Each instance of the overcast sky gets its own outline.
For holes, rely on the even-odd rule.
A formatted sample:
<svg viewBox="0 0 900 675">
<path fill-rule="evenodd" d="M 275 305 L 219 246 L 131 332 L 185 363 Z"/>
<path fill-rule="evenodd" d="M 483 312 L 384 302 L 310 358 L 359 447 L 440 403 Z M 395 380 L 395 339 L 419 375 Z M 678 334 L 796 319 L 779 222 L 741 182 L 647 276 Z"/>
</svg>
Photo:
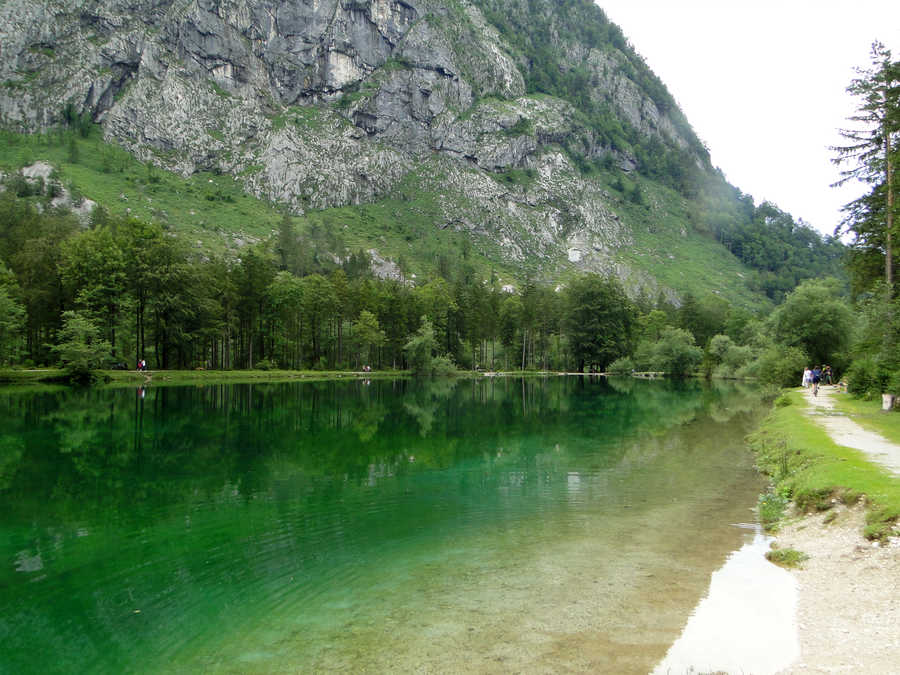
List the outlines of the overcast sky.
<svg viewBox="0 0 900 675">
<path fill-rule="evenodd" d="M 726 0 L 596 0 L 611 21 L 619 25 L 631 43 L 676 99 L 698 136 L 709 148 L 713 164 L 723 171 L 730 183 L 753 196 L 757 204 L 766 199 L 829 235 L 841 219 L 840 206 L 862 193 L 858 185 L 837 189 L 829 187 L 839 177 L 828 147 L 843 143 L 837 131 L 846 127 L 857 103 L 845 91 L 858 68 L 869 68 L 871 43 L 877 39 L 891 49 L 895 59 L 900 58 L 900 0 L 759 0 L 739 3 Z"/>
</svg>

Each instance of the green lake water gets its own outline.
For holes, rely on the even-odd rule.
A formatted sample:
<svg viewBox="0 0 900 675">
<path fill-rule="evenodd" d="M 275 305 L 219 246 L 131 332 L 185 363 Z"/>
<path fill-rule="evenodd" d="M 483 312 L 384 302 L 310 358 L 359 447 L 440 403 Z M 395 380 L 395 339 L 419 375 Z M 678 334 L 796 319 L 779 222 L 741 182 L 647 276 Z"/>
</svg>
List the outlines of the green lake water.
<svg viewBox="0 0 900 675">
<path fill-rule="evenodd" d="M 0 392 L 0 673 L 107 672 L 649 672 L 662 659 L 706 591 L 711 574 L 754 533 L 739 524 L 755 520 L 751 509 L 763 486 L 743 439 L 760 417 L 760 403 L 752 389 L 673 382 L 557 377 L 424 382 L 389 380 Z"/>
</svg>

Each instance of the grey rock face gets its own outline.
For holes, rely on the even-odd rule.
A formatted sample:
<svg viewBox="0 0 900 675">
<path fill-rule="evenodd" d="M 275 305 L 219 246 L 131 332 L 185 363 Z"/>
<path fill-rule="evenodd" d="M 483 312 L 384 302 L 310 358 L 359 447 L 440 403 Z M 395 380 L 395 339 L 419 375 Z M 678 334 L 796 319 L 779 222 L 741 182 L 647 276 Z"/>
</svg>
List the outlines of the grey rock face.
<svg viewBox="0 0 900 675">
<path fill-rule="evenodd" d="M 105 137 L 142 158 L 186 175 L 199 170 L 221 170 L 239 176 L 251 193 L 289 205 L 295 211 L 371 201 L 389 192 L 410 170 L 422 170 L 426 187 L 428 167 L 439 167 L 443 179 L 430 187 L 441 195 L 447 225 L 487 236 L 513 261 L 528 256 L 566 260 L 590 269 L 612 269 L 614 252 L 629 242 L 628 234 L 613 215 L 600 188 L 581 177 L 558 147 L 579 130 L 573 108 L 556 98 L 526 96 L 523 75 L 500 36 L 467 0 L 5 0 L 0 7 L 0 124 L 27 132 L 57 124 L 67 103 L 101 123 Z M 616 52 L 576 49 L 569 58 L 587 64 L 598 83 L 591 96 L 611 96 L 622 116 L 641 132 L 687 147 L 670 120 L 618 67 Z M 532 172 L 535 180 L 526 188 L 501 184 L 495 174 L 512 169 Z"/>
</svg>

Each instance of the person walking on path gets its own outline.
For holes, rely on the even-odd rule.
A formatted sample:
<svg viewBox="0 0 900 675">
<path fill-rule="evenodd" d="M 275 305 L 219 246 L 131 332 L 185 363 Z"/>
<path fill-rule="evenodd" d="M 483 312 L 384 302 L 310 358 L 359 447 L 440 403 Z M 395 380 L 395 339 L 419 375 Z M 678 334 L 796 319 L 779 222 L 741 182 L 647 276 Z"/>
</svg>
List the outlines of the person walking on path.
<svg viewBox="0 0 900 675">
<path fill-rule="evenodd" d="M 812 371 L 812 375 L 813 395 L 816 396 L 818 395 L 819 385 L 822 376 L 822 372 L 817 364 Z"/>
</svg>

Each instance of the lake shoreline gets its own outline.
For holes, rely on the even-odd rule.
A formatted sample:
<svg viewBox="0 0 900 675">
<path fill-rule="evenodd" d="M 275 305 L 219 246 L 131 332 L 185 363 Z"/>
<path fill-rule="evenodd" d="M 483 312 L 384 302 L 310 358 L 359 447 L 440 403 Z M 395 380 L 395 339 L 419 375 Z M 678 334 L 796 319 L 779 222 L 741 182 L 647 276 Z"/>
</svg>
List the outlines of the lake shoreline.
<svg viewBox="0 0 900 675">
<path fill-rule="evenodd" d="M 787 390 L 750 440 L 757 455 L 760 471 L 769 476 L 776 494 L 790 494 L 792 501 L 778 520 L 772 522 L 773 548 L 797 551 L 809 557 L 789 571 L 798 583 L 797 627 L 801 649 L 800 659 L 779 672 L 794 675 L 848 670 L 870 673 L 890 672 L 900 660 L 900 643 L 893 630 L 900 622 L 895 593 L 891 591 L 900 575 L 900 539 L 897 528 L 897 514 L 900 491 L 896 477 L 863 447 L 842 437 L 839 444 L 830 429 L 835 417 L 847 422 L 853 416 L 835 388 L 822 387 L 817 398 L 805 390 Z"/>
<path fill-rule="evenodd" d="M 799 566 L 788 571 L 798 582 L 797 624 L 800 642 L 801 656 L 794 664 L 779 672 L 785 675 L 800 675 L 838 671 L 869 673 L 890 673 L 900 661 L 900 643 L 894 630 L 900 621 L 900 610 L 896 606 L 896 594 L 891 592 L 900 576 L 900 538 L 894 538 L 884 545 L 866 540 L 862 534 L 866 517 L 864 503 L 849 506 L 837 504 L 832 511 L 789 518 L 775 536 L 777 547 L 797 549 L 810 557 Z"/>
<path fill-rule="evenodd" d="M 159 384 L 236 383 L 304 381 L 369 380 L 376 379 L 400 379 L 412 377 L 410 370 L 357 371 L 339 370 L 318 371 L 314 370 L 164 370 L 157 369 L 148 371 L 125 370 L 97 370 L 98 379 L 92 386 Z M 70 385 L 64 370 L 56 368 L 35 369 L 0 369 L 0 386 L 39 384 Z M 557 377 L 563 376 L 606 377 L 607 373 L 577 373 L 561 371 L 479 371 L 461 370 L 453 373 L 448 377 L 463 379 L 478 379 L 486 377 Z"/>
</svg>

